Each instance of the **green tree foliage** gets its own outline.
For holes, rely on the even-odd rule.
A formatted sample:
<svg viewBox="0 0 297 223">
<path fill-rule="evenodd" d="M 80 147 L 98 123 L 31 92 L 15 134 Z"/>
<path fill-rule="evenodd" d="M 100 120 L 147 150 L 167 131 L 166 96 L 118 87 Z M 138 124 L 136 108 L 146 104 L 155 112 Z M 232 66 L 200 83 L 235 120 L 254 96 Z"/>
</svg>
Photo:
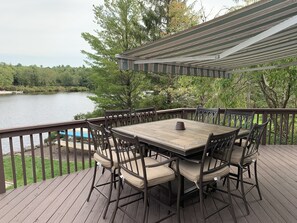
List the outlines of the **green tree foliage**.
<svg viewBox="0 0 297 223">
<path fill-rule="evenodd" d="M 5 64 L 1 63 L 0 66 L 0 88 L 2 88 L 6 86 L 11 86 L 13 84 L 14 70 L 12 66 L 6 66 Z"/>
<path fill-rule="evenodd" d="M 143 80 L 143 75 L 132 71 L 119 71 L 115 55 L 127 50 L 131 49 L 143 43 L 143 34 L 141 25 L 139 22 L 141 18 L 141 14 L 139 8 L 138 0 L 105 0 L 104 5 L 98 6 L 94 6 L 95 20 L 100 28 L 97 30 L 95 35 L 88 33 L 82 33 L 82 37 L 90 44 L 94 52 L 81 51 L 87 56 L 89 64 L 93 67 L 97 74 L 92 76 L 95 83 L 96 91 L 95 90 L 96 96 L 90 98 L 98 105 L 97 107 L 101 109 L 111 109 L 132 108 L 138 105 L 139 97 L 141 91 L 140 86 Z"/>
<path fill-rule="evenodd" d="M 279 69 L 267 70 L 256 71 L 251 73 L 246 74 L 246 80 L 248 80 L 248 92 L 250 92 L 250 101 L 252 106 L 246 106 L 251 107 L 286 108 L 296 108 L 297 94 L 297 66 L 290 66 L 288 67 Z M 289 118 L 289 116 L 285 115 L 282 116 L 278 115 L 271 115 L 270 118 L 272 119 L 271 130 L 276 132 L 280 129 L 284 129 L 288 128 L 291 129 L 293 124 L 294 124 L 294 120 Z M 292 58 L 273 63 L 280 65 L 289 63 L 296 60 L 296 58 Z M 280 137 L 287 138 L 288 136 L 286 131 L 283 131 Z M 272 64 L 261 65 L 264 66 L 271 66 Z"/>
<path fill-rule="evenodd" d="M 198 23 L 200 16 L 195 13 L 193 9 L 194 5 L 195 4 L 189 5 L 187 0 L 150 0 L 152 1 L 145 0 L 140 1 L 141 9 L 143 13 L 143 17 L 142 17 L 147 39 L 151 41 L 167 35 L 170 35 L 179 31 L 189 28 Z"/>
<path fill-rule="evenodd" d="M 259 72 L 255 73 L 255 80 L 258 85 L 263 97 L 266 101 L 266 105 L 270 108 L 277 108 L 296 107 L 295 104 L 297 93 L 297 70 L 296 66 L 283 69 L 278 69 Z"/>
<path fill-rule="evenodd" d="M 189 28 L 195 25 L 197 25 L 200 18 L 195 12 L 193 12 L 193 5 L 188 6 L 186 0 L 180 1 L 182 0 L 174 0 L 169 4 L 168 11 L 169 20 L 168 23 L 168 34 L 172 34 Z"/>
<path fill-rule="evenodd" d="M 198 17 L 193 13 L 192 6 L 187 6 L 187 0 L 154 0 L 150 1 L 146 0 L 105 0 L 103 5 L 94 7 L 95 21 L 99 27 L 95 34 L 86 33 L 82 33 L 82 37 L 89 43 L 94 52 L 81 51 L 87 56 L 88 62 L 96 71 L 96 75 L 92 76 L 96 89 L 96 96 L 91 98 L 97 105 L 97 109 L 117 109 L 150 106 L 154 106 L 157 108 L 166 108 L 178 105 L 172 102 L 177 102 L 174 91 L 179 77 L 165 75 L 151 74 L 146 75 L 130 71 L 119 71 L 115 55 L 136 47 L 148 41 L 154 40 L 166 35 L 169 35 L 181 30 L 192 26 L 197 23 Z"/>
<path fill-rule="evenodd" d="M 223 107 L 227 108 L 242 107 L 242 108 L 246 107 L 245 105 L 246 97 L 245 93 L 246 89 L 245 80 L 242 75 L 234 75 L 229 79 L 219 78 L 212 81 L 211 89 L 212 93 L 212 96 L 207 103 L 209 107 Z"/>
<path fill-rule="evenodd" d="M 57 86 L 70 87 L 68 86 L 85 87 L 93 90 L 93 85 L 90 77 L 93 72 L 91 68 L 80 67 L 78 68 L 73 68 L 69 66 L 60 66 L 51 68 L 47 67 L 39 67 L 35 65 L 29 66 L 23 66 L 19 64 L 15 66 L 2 63 L 0 65 L 0 87 L 3 89 L 8 89 L 12 87 L 44 87 Z"/>
<path fill-rule="evenodd" d="M 199 15 L 193 11 L 194 5 L 188 5 L 187 0 L 157 0 L 147 1 L 143 0 L 141 3 L 141 9 L 143 12 L 143 19 L 144 29 L 147 34 L 146 36 L 148 41 L 155 40 L 161 37 L 173 34 L 177 32 L 191 27 L 199 23 Z M 166 108 L 175 107 L 179 105 L 180 91 L 181 87 L 178 85 L 180 77 L 179 76 L 171 75 L 163 74 L 165 75 L 153 75 L 151 83 L 151 89 L 156 93 L 145 99 L 148 106 L 150 100 L 155 107 Z M 159 100 L 154 100 L 151 98 L 155 96 Z"/>
</svg>

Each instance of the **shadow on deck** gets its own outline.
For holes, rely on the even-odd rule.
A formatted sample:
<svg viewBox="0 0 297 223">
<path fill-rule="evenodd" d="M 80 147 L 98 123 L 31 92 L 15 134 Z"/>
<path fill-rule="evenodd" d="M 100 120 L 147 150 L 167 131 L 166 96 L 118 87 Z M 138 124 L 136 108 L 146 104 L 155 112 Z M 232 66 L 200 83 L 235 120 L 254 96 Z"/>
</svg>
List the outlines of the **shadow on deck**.
<svg viewBox="0 0 297 223">
<path fill-rule="evenodd" d="M 91 168 L 76 173 L 56 178 L 6 192 L 5 194 L 0 194 L 0 222 L 91 222 L 109 222 L 112 213 L 113 205 L 111 206 L 106 219 L 102 219 L 102 214 L 106 199 L 94 190 L 90 202 L 86 202 L 93 172 Z M 250 215 L 246 215 L 242 199 L 233 198 L 236 216 L 239 222 L 273 222 L 277 223 L 282 222 L 297 222 L 297 146 L 262 146 L 260 149 L 260 155 L 258 171 L 263 200 L 259 201 L 257 192 L 255 189 L 247 196 L 251 211 Z M 194 201 L 198 200 L 194 198 L 188 201 L 186 206 L 181 213 L 182 222 L 200 222 L 199 213 L 200 213 L 199 204 Z M 167 213 L 164 209 L 152 201 L 150 207 L 149 218 L 149 222 L 156 220 L 161 215 Z M 232 218 L 227 209 L 210 218 L 207 222 L 232 222 Z M 142 209 L 143 205 L 141 200 L 140 202 L 127 206 L 132 215 L 141 217 Z M 132 222 L 129 218 L 125 216 L 119 211 L 116 218 L 116 222 Z M 159 188 L 155 188 L 154 192 L 166 200 L 166 196 L 163 189 Z M 213 209 L 215 205 L 211 199 L 207 199 L 207 210 Z M 128 194 L 133 192 L 129 187 L 125 187 L 124 193 Z M 165 222 L 176 222 L 175 216 Z M 100 177 L 102 181 L 107 180 L 107 174 Z M 105 189 L 107 193 L 107 186 Z"/>
</svg>

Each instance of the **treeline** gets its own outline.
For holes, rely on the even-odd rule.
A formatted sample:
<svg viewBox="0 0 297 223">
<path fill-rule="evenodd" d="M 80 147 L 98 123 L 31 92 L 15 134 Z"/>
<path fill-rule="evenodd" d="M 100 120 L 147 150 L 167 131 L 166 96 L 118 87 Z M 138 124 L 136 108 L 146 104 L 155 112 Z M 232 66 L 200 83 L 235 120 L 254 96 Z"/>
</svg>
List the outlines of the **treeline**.
<svg viewBox="0 0 297 223">
<path fill-rule="evenodd" d="M 82 67 L 60 66 L 52 67 L 53 68 L 33 65 L 31 66 L 24 66 L 20 64 L 16 65 L 11 65 L 3 63 L 0 63 L 0 90 L 12 90 L 35 91 L 80 91 L 91 90 L 94 88 L 91 81 L 90 76 L 92 75 L 92 71 L 90 68 Z"/>
</svg>

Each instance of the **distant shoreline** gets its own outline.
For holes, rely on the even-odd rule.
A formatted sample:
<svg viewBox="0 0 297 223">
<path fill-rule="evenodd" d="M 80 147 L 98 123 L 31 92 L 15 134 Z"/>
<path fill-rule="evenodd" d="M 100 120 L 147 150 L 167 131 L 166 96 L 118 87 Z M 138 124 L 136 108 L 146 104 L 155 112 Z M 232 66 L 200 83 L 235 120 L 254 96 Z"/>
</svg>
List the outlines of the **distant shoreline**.
<svg viewBox="0 0 297 223">
<path fill-rule="evenodd" d="M 23 94 L 23 91 L 1 91 L 0 89 L 0 95 L 5 95 L 18 94 Z"/>
</svg>

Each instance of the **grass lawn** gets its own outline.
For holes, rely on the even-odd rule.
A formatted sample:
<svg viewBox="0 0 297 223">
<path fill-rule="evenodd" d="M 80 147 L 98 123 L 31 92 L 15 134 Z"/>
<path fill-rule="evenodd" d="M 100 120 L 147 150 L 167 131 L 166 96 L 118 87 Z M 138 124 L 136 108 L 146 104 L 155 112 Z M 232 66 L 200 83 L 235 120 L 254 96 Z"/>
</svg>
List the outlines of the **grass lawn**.
<svg viewBox="0 0 297 223">
<path fill-rule="evenodd" d="M 17 184 L 18 187 L 24 185 L 23 175 L 22 164 L 21 156 L 20 155 L 16 155 L 14 156 L 15 160 Z M 13 182 L 12 168 L 10 156 L 5 156 L 3 157 L 4 161 L 4 168 L 6 182 L 7 181 Z M 30 184 L 34 182 L 33 179 L 32 163 L 32 159 L 31 156 L 25 156 L 26 171 L 27 179 L 27 184 Z M 42 181 L 42 171 L 41 158 L 37 157 L 35 157 L 36 176 L 37 180 L 38 181 Z M 45 167 L 46 179 L 50 179 L 51 177 L 51 167 L 49 158 L 44 160 Z M 54 170 L 54 176 L 59 176 L 59 161 L 57 160 L 53 160 Z M 67 162 L 63 161 L 62 164 L 62 170 L 63 174 L 67 174 Z M 74 172 L 74 162 L 70 162 L 70 172 Z M 77 169 L 80 170 L 82 169 L 82 164 L 81 162 L 77 162 Z M 11 189 L 14 187 L 12 186 L 11 186 L 6 189 Z"/>
</svg>

